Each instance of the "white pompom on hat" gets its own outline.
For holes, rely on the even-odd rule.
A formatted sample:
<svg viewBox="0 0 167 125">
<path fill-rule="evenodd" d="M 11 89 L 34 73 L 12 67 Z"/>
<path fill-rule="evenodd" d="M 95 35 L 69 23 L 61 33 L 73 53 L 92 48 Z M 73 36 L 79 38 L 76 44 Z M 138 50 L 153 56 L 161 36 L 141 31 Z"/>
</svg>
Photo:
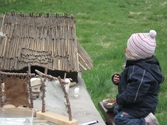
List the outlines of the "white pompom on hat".
<svg viewBox="0 0 167 125">
<path fill-rule="evenodd" d="M 150 32 L 148 33 L 136 33 L 131 35 L 127 42 L 127 48 L 133 57 L 133 58 L 138 59 L 144 59 L 152 56 L 153 54 L 154 56 L 154 52 L 156 47 L 156 40 L 155 38 L 157 34 L 155 30 L 150 30 Z"/>
</svg>

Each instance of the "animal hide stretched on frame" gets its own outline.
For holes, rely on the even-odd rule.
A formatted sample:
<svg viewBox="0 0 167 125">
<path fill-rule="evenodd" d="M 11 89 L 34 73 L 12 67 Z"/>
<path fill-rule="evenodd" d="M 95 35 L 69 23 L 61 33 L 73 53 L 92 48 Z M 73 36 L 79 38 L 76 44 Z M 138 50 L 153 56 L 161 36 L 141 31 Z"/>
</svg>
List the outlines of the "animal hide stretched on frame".
<svg viewBox="0 0 167 125">
<path fill-rule="evenodd" d="M 21 105 L 25 106 L 30 107 L 30 103 L 28 101 L 28 97 L 29 97 L 28 93 L 28 89 L 26 77 L 25 79 L 20 78 L 22 79 L 15 77 L 17 76 L 13 76 L 11 77 L 7 77 L 3 79 L 3 81 L 5 84 L 5 90 L 6 98 L 4 102 L 4 106 L 6 104 L 12 104 L 16 107 L 20 106 Z"/>
</svg>

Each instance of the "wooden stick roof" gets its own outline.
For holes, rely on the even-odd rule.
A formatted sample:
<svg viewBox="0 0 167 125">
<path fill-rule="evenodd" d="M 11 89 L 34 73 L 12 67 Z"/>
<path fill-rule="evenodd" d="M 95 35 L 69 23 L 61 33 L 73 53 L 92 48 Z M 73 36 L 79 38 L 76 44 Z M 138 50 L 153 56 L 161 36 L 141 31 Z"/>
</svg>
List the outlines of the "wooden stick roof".
<svg viewBox="0 0 167 125">
<path fill-rule="evenodd" d="M 45 17 L 40 14 L 36 16 L 31 13 L 30 15 L 18 14 L 12 12 L 11 14 L 4 14 L 2 18 L 1 26 L 0 33 L 1 31 L 0 40 L 0 70 L 19 70 L 29 65 L 34 66 L 40 66 L 46 68 L 50 70 L 58 70 L 70 72 L 76 72 L 88 70 L 93 67 L 92 60 L 88 54 L 79 43 L 76 38 L 76 33 L 75 22 L 74 16 L 67 16 L 65 13 L 62 17 L 57 14 L 51 17 L 48 13 Z"/>
</svg>

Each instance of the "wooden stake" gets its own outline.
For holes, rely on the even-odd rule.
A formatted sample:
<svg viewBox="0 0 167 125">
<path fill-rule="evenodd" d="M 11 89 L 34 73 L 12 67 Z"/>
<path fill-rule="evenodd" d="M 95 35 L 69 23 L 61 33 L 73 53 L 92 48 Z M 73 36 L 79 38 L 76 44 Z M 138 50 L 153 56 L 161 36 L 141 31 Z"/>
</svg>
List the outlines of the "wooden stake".
<svg viewBox="0 0 167 125">
<path fill-rule="evenodd" d="M 29 92 L 30 97 L 31 107 L 32 109 L 33 107 L 33 99 L 31 86 L 30 79 L 31 67 L 32 66 L 28 65 L 28 69 L 27 80 L 29 87 L 30 94 Z"/>
</svg>

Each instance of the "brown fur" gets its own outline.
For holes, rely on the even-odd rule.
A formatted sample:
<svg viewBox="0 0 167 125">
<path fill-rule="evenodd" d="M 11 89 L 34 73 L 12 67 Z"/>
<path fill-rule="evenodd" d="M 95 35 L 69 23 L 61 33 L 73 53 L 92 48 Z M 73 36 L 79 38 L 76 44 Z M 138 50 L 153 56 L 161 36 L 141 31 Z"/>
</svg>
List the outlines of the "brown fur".
<svg viewBox="0 0 167 125">
<path fill-rule="evenodd" d="M 6 104 L 12 104 L 17 107 L 21 105 L 23 105 L 29 107 L 30 107 L 30 103 L 28 101 L 28 92 L 27 83 L 26 79 L 20 79 L 14 76 L 12 77 L 6 77 L 3 81 L 5 84 L 5 90 L 6 98 L 4 102 L 4 106 Z"/>
</svg>

